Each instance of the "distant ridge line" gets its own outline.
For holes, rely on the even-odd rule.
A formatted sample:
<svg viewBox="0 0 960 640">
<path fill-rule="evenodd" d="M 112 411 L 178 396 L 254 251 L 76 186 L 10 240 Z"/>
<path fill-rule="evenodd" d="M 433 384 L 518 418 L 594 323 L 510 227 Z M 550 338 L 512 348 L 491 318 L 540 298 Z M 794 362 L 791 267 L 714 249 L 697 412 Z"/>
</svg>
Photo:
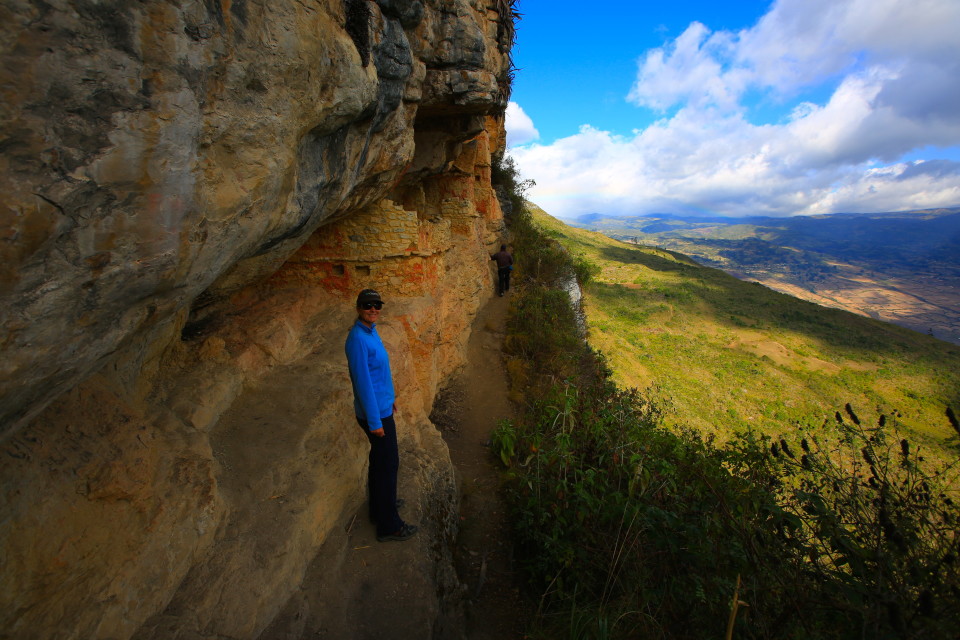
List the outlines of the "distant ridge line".
<svg viewBox="0 0 960 640">
<path fill-rule="evenodd" d="M 684 222 L 697 222 L 706 223 L 710 222 L 730 224 L 744 224 L 801 219 L 856 218 L 896 218 L 926 216 L 939 217 L 960 214 L 960 205 L 956 206 L 906 210 L 889 212 L 841 212 L 817 214 L 797 214 L 785 216 L 702 216 L 694 214 L 657 213 L 639 214 L 607 214 L 595 212 L 584 214 L 571 219 L 572 223 L 577 226 L 585 226 L 603 220 L 674 220 Z"/>
</svg>

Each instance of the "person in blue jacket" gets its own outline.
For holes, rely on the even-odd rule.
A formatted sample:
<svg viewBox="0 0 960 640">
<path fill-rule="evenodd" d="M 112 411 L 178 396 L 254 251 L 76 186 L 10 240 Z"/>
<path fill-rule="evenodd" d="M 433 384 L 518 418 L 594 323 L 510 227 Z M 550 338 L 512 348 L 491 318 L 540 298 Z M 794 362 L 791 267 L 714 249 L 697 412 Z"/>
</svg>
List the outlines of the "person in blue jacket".
<svg viewBox="0 0 960 640">
<path fill-rule="evenodd" d="M 399 516 L 398 509 L 403 503 L 397 499 L 397 478 L 399 463 L 396 427 L 394 419 L 396 404 L 388 354 L 376 330 L 383 303 L 380 293 L 372 289 L 364 289 L 358 296 L 356 305 L 358 317 L 347 337 L 345 348 L 354 395 L 354 406 L 357 420 L 370 442 L 368 484 L 371 519 L 376 523 L 378 541 L 405 541 L 417 533 L 417 526 L 405 523 Z"/>
</svg>

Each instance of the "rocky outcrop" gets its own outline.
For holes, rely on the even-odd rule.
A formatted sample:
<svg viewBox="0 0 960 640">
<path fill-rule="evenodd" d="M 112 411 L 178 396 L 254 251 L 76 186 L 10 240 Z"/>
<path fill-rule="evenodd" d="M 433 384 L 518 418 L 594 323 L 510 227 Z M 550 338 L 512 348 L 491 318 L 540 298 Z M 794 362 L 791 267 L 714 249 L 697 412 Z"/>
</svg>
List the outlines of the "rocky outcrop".
<svg viewBox="0 0 960 640">
<path fill-rule="evenodd" d="M 434 601 L 422 603 L 422 627 L 452 615 L 441 594 L 456 587 L 448 559 L 457 491 L 445 446 L 427 417 L 439 385 L 463 360 L 470 320 L 491 289 L 487 253 L 498 243 L 503 217 L 490 184 L 490 155 L 501 148 L 510 30 L 490 0 L 385 0 L 165 2 L 23 0 L 0 7 L 3 87 L 0 272 L 2 465 L 0 628 L 12 638 L 255 638 L 276 626 L 279 613 L 295 608 L 296 593 L 308 568 L 338 580 L 336 545 L 343 525 L 362 505 L 366 441 L 354 422 L 343 344 L 357 289 L 375 285 L 389 301 L 380 330 L 391 352 L 401 402 L 403 485 L 425 519 L 406 578 L 433 583 Z"/>
</svg>

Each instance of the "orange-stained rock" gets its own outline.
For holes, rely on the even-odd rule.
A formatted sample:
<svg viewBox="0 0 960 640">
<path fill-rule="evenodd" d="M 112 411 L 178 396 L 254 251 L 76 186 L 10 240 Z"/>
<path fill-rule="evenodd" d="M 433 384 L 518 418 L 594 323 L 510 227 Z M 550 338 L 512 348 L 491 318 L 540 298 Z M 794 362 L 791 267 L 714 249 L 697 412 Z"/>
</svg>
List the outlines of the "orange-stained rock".
<svg viewBox="0 0 960 640">
<path fill-rule="evenodd" d="M 448 548 L 455 532 L 456 483 L 444 443 L 427 417 L 439 387 L 463 361 L 469 323 L 492 289 L 489 255 L 502 240 L 502 215 L 489 182 L 491 154 L 503 148 L 503 85 L 509 66 L 499 16 L 478 0 L 382 0 L 171 3 L 158 0 L 73 3 L 26 1 L 0 7 L 0 79 L 3 85 L 0 228 L 0 488 L 0 630 L 15 638 L 257 638 L 293 599 L 316 552 L 357 513 L 363 503 L 367 444 L 355 422 L 343 346 L 358 289 L 375 286 L 388 300 L 380 330 L 391 354 L 401 409 L 402 487 L 424 518 L 402 578 L 437 596 L 410 614 L 426 635 L 448 607 L 441 594 L 457 591 Z M 330 560 L 329 580 L 339 580 L 340 559 Z"/>
</svg>

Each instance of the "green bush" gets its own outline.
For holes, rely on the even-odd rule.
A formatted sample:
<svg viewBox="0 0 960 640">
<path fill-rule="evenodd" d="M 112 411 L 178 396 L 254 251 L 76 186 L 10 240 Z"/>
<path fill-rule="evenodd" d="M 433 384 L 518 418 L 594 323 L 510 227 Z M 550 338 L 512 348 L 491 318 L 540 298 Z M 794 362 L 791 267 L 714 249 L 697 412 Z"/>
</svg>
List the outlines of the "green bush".
<svg viewBox="0 0 960 640">
<path fill-rule="evenodd" d="M 829 424 L 795 443 L 746 432 L 720 447 L 689 430 L 664 430 L 658 411 L 635 391 L 616 388 L 603 358 L 582 344 L 567 294 L 552 288 L 578 271 L 572 258 L 539 232 L 523 212 L 512 224 L 516 250 L 531 268 L 512 304 L 508 328 L 508 352 L 526 362 L 536 383 L 525 390 L 526 410 L 515 422 L 502 422 L 493 436 L 494 450 L 506 466 L 505 489 L 512 515 L 519 561 L 542 603 L 535 636 L 554 638 L 720 638 L 727 628 L 734 593 L 743 603 L 731 629 L 735 638 L 953 638 L 960 627 L 959 511 L 951 496 L 957 485 L 951 467 L 931 472 L 919 452 L 897 434 L 894 418 L 883 416 L 866 428 L 849 405 Z"/>
<path fill-rule="evenodd" d="M 864 426 L 849 404 L 845 408 L 846 418 L 838 411 L 834 435 L 801 438 L 799 445 L 769 441 L 768 456 L 762 463 L 753 449 L 742 459 L 731 454 L 741 475 L 747 471 L 742 462 L 748 459 L 751 475 L 759 473 L 793 523 L 782 542 L 794 567 L 794 584 L 810 585 L 792 597 L 824 623 L 821 637 L 850 637 L 826 632 L 827 628 L 844 629 L 874 638 L 950 638 L 960 629 L 960 536 L 960 512 L 950 495 L 956 491 L 956 474 L 952 466 L 931 470 L 918 450 L 898 434 L 895 417 L 880 415 L 875 427 Z"/>
<path fill-rule="evenodd" d="M 578 255 L 573 258 L 573 270 L 577 280 L 581 285 L 585 285 L 601 273 L 601 267 L 584 256 Z"/>
<path fill-rule="evenodd" d="M 528 361 L 534 362 L 541 371 L 560 378 L 566 378 L 576 373 L 581 354 L 586 350 L 576 327 L 575 312 L 571 305 L 570 297 L 564 290 L 537 288 L 526 292 L 515 299 L 507 324 L 507 336 L 505 340 L 505 349 L 508 354 L 519 356 Z"/>
<path fill-rule="evenodd" d="M 675 434 L 657 426 L 657 413 L 634 392 L 618 390 L 603 378 L 588 386 L 555 385 L 515 424 L 502 423 L 494 442 L 498 454 L 510 464 L 506 483 L 520 560 L 534 587 L 545 596 L 541 624 L 549 637 L 574 618 L 591 630 L 605 620 L 607 637 L 717 638 L 722 636 L 735 587 L 740 582 L 739 598 L 749 604 L 749 615 L 736 621 L 736 638 L 949 638 L 960 625 L 958 557 L 958 512 L 949 495 L 947 474 L 923 472 L 921 457 L 905 441 L 890 437 L 884 429 L 842 425 L 834 443 L 804 437 L 799 445 L 745 436 L 720 449 L 689 433 Z"/>
<path fill-rule="evenodd" d="M 532 180 L 525 180 L 521 178 L 513 157 L 502 154 L 493 155 L 491 169 L 491 183 L 496 187 L 502 188 L 510 202 L 509 220 L 524 214 L 525 208 L 524 193 L 536 183 Z"/>
<path fill-rule="evenodd" d="M 544 624 L 554 632 L 556 615 L 568 612 L 571 602 L 580 602 L 574 610 L 581 621 L 589 610 L 598 621 L 617 615 L 605 628 L 611 637 L 694 637 L 676 630 L 697 628 L 704 637 L 718 637 L 722 632 L 726 607 L 738 572 L 748 566 L 742 545 L 730 546 L 724 516 L 716 511 L 716 489 L 734 482 L 715 456 L 711 459 L 706 445 L 694 439 L 684 440 L 656 426 L 656 412 L 633 392 L 618 391 L 603 379 L 586 388 L 554 387 L 552 393 L 537 402 L 511 435 L 516 444 L 508 482 L 520 558 L 532 581 L 545 595 Z"/>
</svg>

